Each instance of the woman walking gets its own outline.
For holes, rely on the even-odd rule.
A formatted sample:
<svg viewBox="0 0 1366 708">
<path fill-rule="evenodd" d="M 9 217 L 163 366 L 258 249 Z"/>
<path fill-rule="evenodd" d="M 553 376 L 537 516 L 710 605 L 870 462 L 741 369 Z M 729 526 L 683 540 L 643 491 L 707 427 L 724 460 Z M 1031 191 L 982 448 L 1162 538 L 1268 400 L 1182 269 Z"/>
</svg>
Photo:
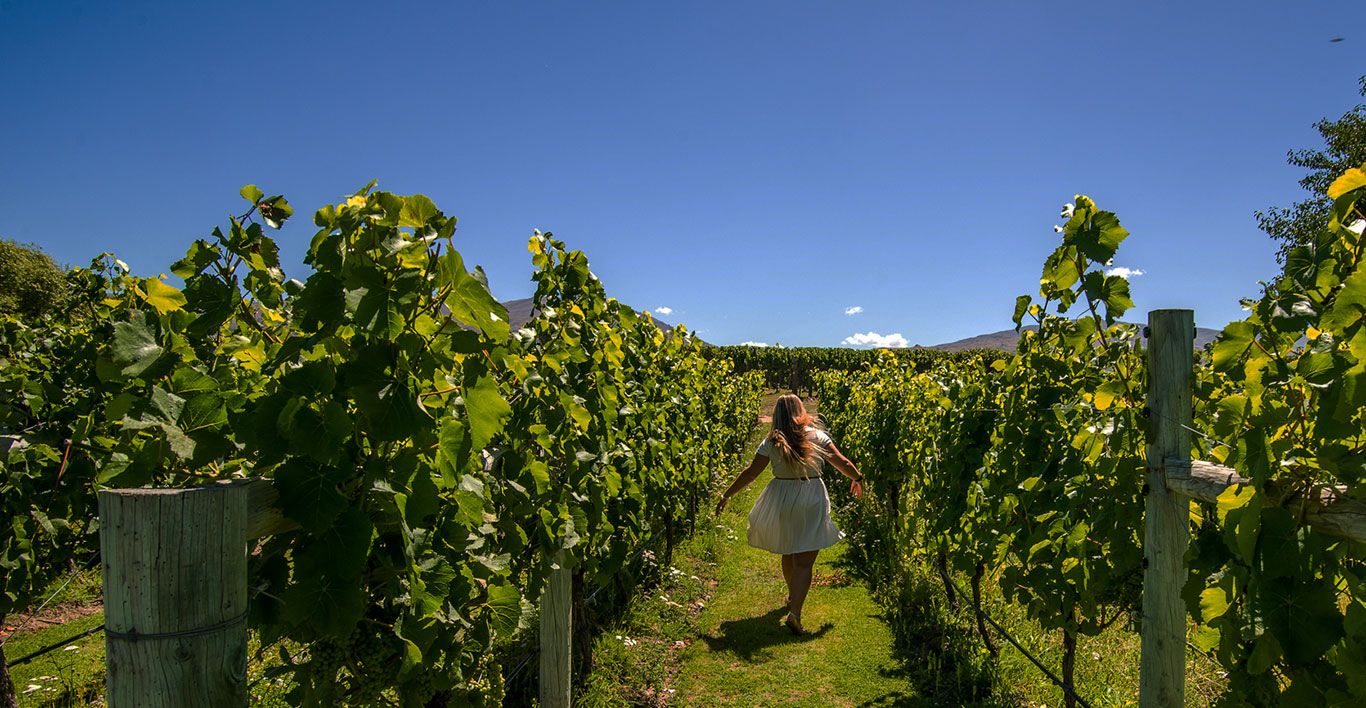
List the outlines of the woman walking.
<svg viewBox="0 0 1366 708">
<path fill-rule="evenodd" d="M 764 489 L 748 516 L 748 545 L 782 555 L 783 574 L 788 587 L 788 614 L 784 622 L 794 634 L 805 634 L 801 621 L 802 610 L 812 579 L 812 570 L 819 550 L 832 546 L 845 536 L 831 521 L 827 489 L 821 476 L 822 462 L 827 462 L 851 480 L 851 492 L 857 497 L 863 496 L 862 475 L 838 449 L 830 437 L 805 410 L 799 396 L 788 394 L 779 398 L 772 417 L 772 430 L 759 447 L 753 459 L 724 493 L 717 505 L 719 514 L 731 498 L 750 484 L 772 463 L 774 477 Z"/>
</svg>

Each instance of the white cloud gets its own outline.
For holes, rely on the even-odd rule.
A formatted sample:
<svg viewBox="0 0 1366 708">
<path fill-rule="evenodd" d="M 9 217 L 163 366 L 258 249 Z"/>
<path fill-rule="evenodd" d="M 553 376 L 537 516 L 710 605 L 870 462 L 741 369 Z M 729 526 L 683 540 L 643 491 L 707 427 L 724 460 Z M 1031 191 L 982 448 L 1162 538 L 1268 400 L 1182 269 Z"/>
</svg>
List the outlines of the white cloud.
<svg viewBox="0 0 1366 708">
<path fill-rule="evenodd" d="M 664 307 L 663 306 L 655 308 L 655 312 L 666 315 L 672 314 L 673 309 L 669 307 Z"/>
<path fill-rule="evenodd" d="M 857 333 L 843 340 L 843 344 L 849 346 L 870 346 L 880 348 L 898 348 L 907 347 L 910 343 L 899 333 L 890 334 L 885 336 L 874 332 Z"/>
<path fill-rule="evenodd" d="M 746 346 L 764 348 L 769 346 L 767 343 L 763 342 L 745 341 L 747 342 L 743 342 L 738 346 Z"/>
<path fill-rule="evenodd" d="M 863 312 L 863 308 L 860 306 L 854 306 L 852 307 L 846 308 L 845 313 L 847 315 L 851 315 L 858 314 Z"/>
<path fill-rule="evenodd" d="M 1117 276 L 1128 279 L 1144 275 L 1145 271 L 1138 269 L 1132 269 L 1124 267 L 1116 267 L 1105 271 L 1105 276 Z"/>
</svg>

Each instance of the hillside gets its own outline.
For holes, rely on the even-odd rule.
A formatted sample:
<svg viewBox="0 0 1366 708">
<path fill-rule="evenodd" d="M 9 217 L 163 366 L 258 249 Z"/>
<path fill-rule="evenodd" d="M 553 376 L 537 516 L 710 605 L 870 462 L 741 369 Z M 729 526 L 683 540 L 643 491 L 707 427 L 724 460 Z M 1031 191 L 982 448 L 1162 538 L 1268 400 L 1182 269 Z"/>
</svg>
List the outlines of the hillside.
<svg viewBox="0 0 1366 708">
<path fill-rule="evenodd" d="M 524 298 L 501 303 L 507 308 L 509 324 L 514 331 L 523 327 L 534 317 L 532 298 Z M 666 332 L 671 331 L 674 327 L 650 315 L 651 320 L 657 327 Z"/>
<path fill-rule="evenodd" d="M 1020 335 L 1013 329 L 1005 329 L 997 332 L 970 337 L 952 342 L 934 345 L 924 348 L 947 352 L 955 352 L 971 349 L 995 349 L 1014 352 Z M 1219 330 L 1197 327 L 1194 343 L 1197 349 L 1202 348 L 1217 337 Z M 1033 331 L 1038 328 L 1032 326 L 1023 328 Z"/>
</svg>

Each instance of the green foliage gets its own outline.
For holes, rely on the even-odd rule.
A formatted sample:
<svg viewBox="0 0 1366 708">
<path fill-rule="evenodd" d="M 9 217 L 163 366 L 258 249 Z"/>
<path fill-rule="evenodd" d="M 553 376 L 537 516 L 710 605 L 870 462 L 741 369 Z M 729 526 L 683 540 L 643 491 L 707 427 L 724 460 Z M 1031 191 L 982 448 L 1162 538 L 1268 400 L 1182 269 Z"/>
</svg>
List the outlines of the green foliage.
<svg viewBox="0 0 1366 708">
<path fill-rule="evenodd" d="M 857 548 L 874 572 L 892 577 L 906 559 L 938 556 L 969 574 L 982 564 L 1000 579 L 1001 591 L 1043 626 L 1092 635 L 1140 605 L 1137 592 L 1146 422 L 1141 413 L 1147 378 L 1134 327 L 1115 323 L 1132 302 L 1094 267 L 1110 258 L 1125 235 L 1117 220 L 1081 196 L 1058 247 L 1045 262 L 1039 305 L 1026 296 L 1016 302 L 1017 325 L 1027 314 L 1038 323 L 1038 333 L 1026 332 L 1010 361 L 943 365 L 921 372 L 886 359 L 866 373 L 820 376 L 822 407 L 833 433 L 855 459 L 864 460 L 872 496 L 856 510 L 866 531 Z M 1252 483 L 1231 488 L 1204 512 L 1187 558 L 1189 577 L 1184 593 L 1199 630 L 1194 643 L 1218 659 L 1230 679 L 1220 705 L 1354 706 L 1366 698 L 1366 612 L 1363 602 L 1363 554 L 1353 543 L 1314 532 L 1305 522 L 1303 501 L 1333 487 L 1350 498 L 1363 498 L 1366 404 L 1366 271 L 1362 266 L 1363 236 L 1351 227 L 1364 219 L 1366 167 L 1346 170 L 1324 187 L 1332 205 L 1313 242 L 1289 249 L 1285 275 L 1269 285 L 1246 319 L 1228 324 L 1195 373 L 1195 422 L 1207 437 L 1197 441 L 1198 455 L 1232 467 Z M 1060 315 L 1078 303 L 1087 310 L 1075 320 Z"/>
<path fill-rule="evenodd" d="M 1366 467 L 1363 463 L 1363 412 L 1366 408 L 1366 273 L 1362 260 L 1362 236 L 1348 227 L 1363 218 L 1366 181 L 1357 167 L 1324 185 L 1331 201 L 1323 227 L 1311 242 L 1288 249 L 1285 275 L 1270 284 L 1244 320 L 1230 324 L 1213 348 L 1211 361 L 1198 370 L 1195 423 L 1218 443 L 1203 454 L 1236 469 L 1252 483 L 1228 489 L 1206 514 L 1188 557 L 1189 578 L 1185 593 L 1192 615 L 1203 624 L 1195 644 L 1214 653 L 1229 672 L 1232 691 L 1224 705 L 1349 705 L 1366 699 L 1366 621 L 1361 550 L 1348 541 L 1315 533 L 1305 524 L 1303 500 L 1334 486 L 1350 497 L 1361 499 Z"/>
<path fill-rule="evenodd" d="M 186 281 L 181 291 L 158 279 L 119 278 L 107 282 L 82 352 L 72 355 L 86 369 L 64 372 L 94 392 L 53 412 L 41 407 L 30 363 L 16 364 L 9 385 L 32 394 L 17 423 L 77 418 L 51 434 L 93 453 L 70 503 L 88 514 L 94 486 L 181 485 L 238 476 L 273 478 L 282 511 L 302 528 L 268 538 L 252 557 L 252 581 L 268 589 L 253 601 L 251 620 L 266 647 L 280 646 L 296 705 L 373 705 L 381 698 L 404 706 L 497 704 L 501 699 L 501 674 L 490 649 L 520 632 L 557 551 L 566 548 L 573 563 L 589 574 L 613 573 L 640 540 L 690 508 L 689 498 L 706 490 L 714 467 L 747 431 L 758 396 L 758 378 L 732 376 L 728 362 L 704 360 L 693 337 L 681 329 L 666 335 L 603 293 L 584 256 L 539 233 L 532 240 L 538 317 L 514 336 L 479 267 L 469 271 L 450 242 L 456 225 L 426 198 L 372 191 L 373 183 L 340 204 L 323 208 L 305 261 L 316 270 L 304 283 L 285 280 L 274 243 L 253 217 L 275 227 L 293 212 L 283 198 L 246 186 L 247 213 L 193 245 L 171 270 Z M 54 445 L 39 446 L 29 430 L 5 467 L 9 478 L 36 486 L 5 494 L 5 503 L 26 505 L 5 542 L 22 550 L 48 518 L 76 518 L 67 508 L 54 517 L 44 490 L 61 477 Z"/>
<path fill-rule="evenodd" d="M 1366 104 L 1360 104 L 1334 121 L 1324 118 L 1314 125 L 1324 140 L 1323 149 L 1307 149 L 1288 152 L 1288 164 L 1310 170 L 1298 183 L 1312 196 L 1287 208 L 1272 207 L 1265 212 L 1257 211 L 1256 215 L 1260 228 L 1279 244 L 1278 261 L 1286 263 L 1291 251 L 1300 245 L 1312 245 L 1318 232 L 1329 223 L 1332 201 L 1324 196 L 1330 184 L 1346 170 L 1366 161 Z M 1366 75 L 1360 78 L 1360 95 L 1366 96 Z"/>
<path fill-rule="evenodd" d="M 832 433 L 853 457 L 862 461 L 872 494 L 860 509 L 860 552 L 874 574 L 899 578 L 905 558 L 944 559 L 952 568 L 972 575 L 988 568 L 1007 599 L 1020 604 L 1043 629 L 1095 635 L 1135 606 L 1139 573 L 1138 531 L 1142 516 L 1141 496 L 1144 374 L 1134 326 L 1117 323 L 1131 305 L 1126 282 L 1100 271 L 1127 235 L 1115 216 L 1080 195 L 1058 246 L 1045 262 L 1038 303 L 1023 295 L 1016 304 L 1017 324 L 1028 315 L 1038 330 L 1024 332 L 1013 358 L 981 357 L 942 361 L 924 371 L 887 358 L 864 374 L 820 376 L 820 396 Z M 1080 303 L 1086 311 L 1075 320 L 1061 314 Z"/>
<path fill-rule="evenodd" d="M 106 410 L 114 389 L 98 375 L 97 356 L 112 327 L 94 316 L 77 318 L 35 318 L 8 312 L 0 315 L 0 520 L 0 610 L 0 617 L 33 604 L 36 592 L 78 556 L 82 563 L 96 545 L 94 495 L 96 479 L 121 468 L 128 461 L 104 455 L 97 445 L 115 430 Z M 108 313 L 108 307 L 97 299 L 87 300 L 88 293 L 119 294 L 129 285 L 129 279 L 111 257 L 100 256 L 89 269 L 74 270 L 70 278 L 81 298 L 72 302 L 93 315 Z"/>
<path fill-rule="evenodd" d="M 65 271 L 52 258 L 33 245 L 22 245 L 7 239 L 0 239 L 0 315 L 17 315 L 32 321 L 62 310 L 72 295 Z"/>
</svg>

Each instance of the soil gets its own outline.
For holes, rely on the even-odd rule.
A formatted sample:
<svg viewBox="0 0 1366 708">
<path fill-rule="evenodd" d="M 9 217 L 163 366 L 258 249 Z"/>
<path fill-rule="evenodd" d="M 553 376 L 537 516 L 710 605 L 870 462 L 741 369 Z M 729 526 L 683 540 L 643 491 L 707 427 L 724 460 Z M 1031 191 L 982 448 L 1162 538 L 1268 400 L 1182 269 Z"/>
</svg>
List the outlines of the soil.
<svg viewBox="0 0 1366 708">
<path fill-rule="evenodd" d="M 4 625 L 0 627 L 0 640 L 6 640 L 22 626 L 27 633 L 67 623 L 92 614 L 100 612 L 103 608 L 101 603 L 87 604 L 72 602 L 58 604 L 44 609 L 30 620 L 28 614 L 16 614 L 6 617 Z"/>
</svg>

